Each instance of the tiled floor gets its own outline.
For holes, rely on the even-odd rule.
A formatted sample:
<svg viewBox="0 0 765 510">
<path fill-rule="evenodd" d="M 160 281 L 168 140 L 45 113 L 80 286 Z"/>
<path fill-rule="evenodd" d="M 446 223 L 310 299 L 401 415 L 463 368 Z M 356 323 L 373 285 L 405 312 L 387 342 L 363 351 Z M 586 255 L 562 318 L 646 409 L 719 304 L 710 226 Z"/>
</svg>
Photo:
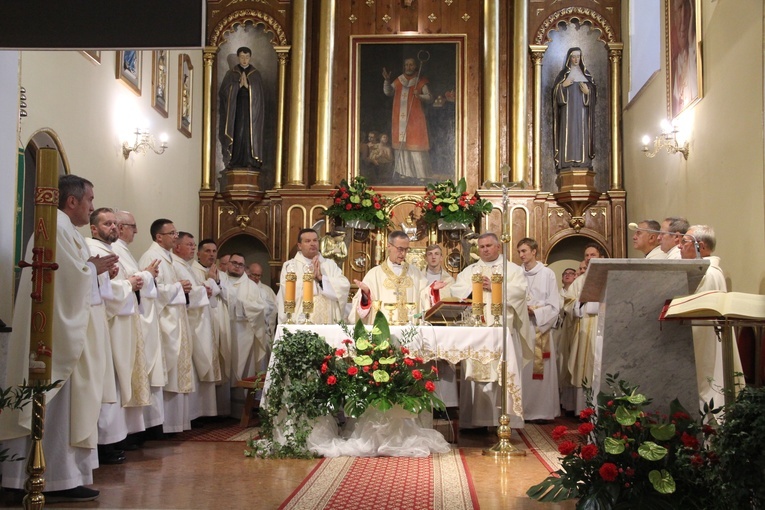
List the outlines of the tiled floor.
<svg viewBox="0 0 765 510">
<path fill-rule="evenodd" d="M 94 473 L 94 487 L 102 491 L 98 502 L 47 506 L 46 508 L 196 509 L 275 509 L 290 495 L 316 464 L 317 460 L 268 460 L 247 458 L 243 456 L 244 444 L 237 442 L 187 442 L 151 441 L 138 451 L 126 452 L 127 460 L 123 465 L 103 466 Z M 526 509 L 555 510 L 576 508 L 573 500 L 561 505 L 543 504 L 529 499 L 525 494 L 526 489 L 546 478 L 547 471 L 532 454 L 504 460 L 482 455 L 482 448 L 493 444 L 496 438 L 488 435 L 471 435 L 462 434 L 458 445 L 466 451 L 467 461 L 477 492 L 481 509 Z M 524 449 L 522 442 L 514 432 L 513 443 Z M 7 508 L 15 506 L 6 501 L 0 507 Z"/>
</svg>

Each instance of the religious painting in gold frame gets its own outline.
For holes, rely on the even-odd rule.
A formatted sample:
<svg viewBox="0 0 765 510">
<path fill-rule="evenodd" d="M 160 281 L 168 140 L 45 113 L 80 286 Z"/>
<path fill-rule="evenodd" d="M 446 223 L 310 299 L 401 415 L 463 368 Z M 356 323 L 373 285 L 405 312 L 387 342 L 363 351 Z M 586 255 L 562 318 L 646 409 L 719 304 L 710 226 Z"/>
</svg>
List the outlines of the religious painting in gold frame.
<svg viewBox="0 0 765 510">
<path fill-rule="evenodd" d="M 351 36 L 349 115 L 349 178 L 362 175 L 370 185 L 392 187 L 419 187 L 447 179 L 457 180 L 464 175 L 463 120 L 465 116 L 464 86 L 465 82 L 465 36 L 355 36 Z"/>
<path fill-rule="evenodd" d="M 191 138 L 192 134 L 193 94 L 193 68 L 190 57 L 186 54 L 180 54 L 178 62 L 178 130 L 187 137 Z"/>
<path fill-rule="evenodd" d="M 121 81 L 137 95 L 141 96 L 141 80 L 142 76 L 141 63 L 141 52 L 137 50 L 125 50 L 123 51 L 116 51 L 116 78 Z"/>
<path fill-rule="evenodd" d="M 169 91 L 168 82 L 168 70 L 169 50 L 156 50 L 152 52 L 152 74 L 151 87 L 152 107 L 163 117 L 168 118 Z"/>
<path fill-rule="evenodd" d="M 697 103 L 703 96 L 702 49 L 701 24 L 701 0 L 666 0 L 665 33 L 666 46 L 667 92 L 668 115 L 670 119 L 674 119 L 683 112 Z"/>
</svg>

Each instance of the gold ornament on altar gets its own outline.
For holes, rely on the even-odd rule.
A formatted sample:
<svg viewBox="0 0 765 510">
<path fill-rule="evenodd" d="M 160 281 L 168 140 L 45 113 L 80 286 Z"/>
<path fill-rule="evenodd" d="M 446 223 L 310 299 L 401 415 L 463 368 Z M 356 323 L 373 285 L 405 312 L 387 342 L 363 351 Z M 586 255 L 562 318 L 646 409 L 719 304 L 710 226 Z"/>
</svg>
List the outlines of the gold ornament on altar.
<svg viewBox="0 0 765 510">
<path fill-rule="evenodd" d="M 305 324 L 313 324 L 310 318 L 310 314 L 313 313 L 314 307 L 314 276 L 313 267 L 310 265 L 306 265 L 304 269 L 303 278 L 303 293 L 302 310 L 305 317 Z"/>
<path fill-rule="evenodd" d="M 284 308 L 286 316 L 286 324 L 294 324 L 292 317 L 295 311 L 296 301 L 295 303 L 296 283 L 297 279 L 293 263 L 289 262 L 286 266 L 285 285 L 285 299 Z"/>
<path fill-rule="evenodd" d="M 483 276 L 481 266 L 475 265 L 473 269 L 472 280 L 472 311 L 473 321 L 475 326 L 481 326 L 484 306 L 483 299 Z"/>
<path fill-rule="evenodd" d="M 493 326 L 497 327 L 502 325 L 501 315 L 502 313 L 503 291 L 503 275 L 501 266 L 494 266 L 491 278 L 491 312 L 493 316 Z"/>
</svg>

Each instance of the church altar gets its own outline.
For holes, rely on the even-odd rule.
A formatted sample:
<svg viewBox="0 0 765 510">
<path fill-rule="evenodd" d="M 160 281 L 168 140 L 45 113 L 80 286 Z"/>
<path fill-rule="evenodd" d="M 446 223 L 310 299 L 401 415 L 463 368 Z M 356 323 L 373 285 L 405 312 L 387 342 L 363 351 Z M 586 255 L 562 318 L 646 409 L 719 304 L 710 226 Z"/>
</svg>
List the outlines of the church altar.
<svg viewBox="0 0 765 510">
<path fill-rule="evenodd" d="M 432 417 L 430 411 L 416 415 L 395 408 L 382 413 L 374 408 L 370 408 L 356 420 L 350 417 L 339 431 L 334 416 L 325 416 L 316 420 L 308 442 L 309 449 L 316 454 L 328 457 L 345 455 L 354 456 L 426 456 L 432 453 L 448 451 L 449 445 L 440 433 L 432 429 Z M 426 361 L 445 360 L 454 364 L 466 360 L 471 360 L 488 367 L 502 358 L 502 329 L 493 327 L 453 327 L 408 326 L 390 326 L 391 337 L 399 341 L 409 349 L 409 356 L 421 358 Z M 346 347 L 343 341 L 351 338 L 340 325 L 278 325 L 274 340 L 275 347 L 287 332 L 306 330 L 318 334 L 329 345 L 337 349 Z M 520 381 L 514 349 L 509 345 L 507 369 L 509 380 Z M 273 355 L 266 375 L 261 402 L 261 406 L 266 406 L 271 380 L 270 374 L 274 359 Z M 280 432 L 276 430 L 274 441 L 279 441 Z"/>
</svg>

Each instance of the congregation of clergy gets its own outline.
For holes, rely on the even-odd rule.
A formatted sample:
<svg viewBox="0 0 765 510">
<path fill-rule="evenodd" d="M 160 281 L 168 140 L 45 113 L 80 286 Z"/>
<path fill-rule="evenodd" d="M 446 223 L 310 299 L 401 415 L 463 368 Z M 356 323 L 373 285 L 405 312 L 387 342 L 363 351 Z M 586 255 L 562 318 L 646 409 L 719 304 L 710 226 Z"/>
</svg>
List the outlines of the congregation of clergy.
<svg viewBox="0 0 765 510">
<path fill-rule="evenodd" d="M 46 422 L 56 427 L 43 437 L 47 462 L 45 501 L 88 501 L 98 498 L 92 472 L 99 464 L 124 462 L 122 448 L 138 446 L 148 430 L 166 434 L 190 429 L 192 420 L 202 417 L 231 415 L 232 387 L 267 370 L 276 325 L 285 322 L 285 270 L 281 271 L 278 294 L 260 281 L 264 269 L 237 252 L 218 258 L 216 241 L 179 231 L 170 219 L 156 219 L 148 229 L 153 244 L 137 259 L 128 247 L 139 231 L 131 212 L 94 207 L 93 183 L 69 174 L 60 179 L 56 240 L 58 268 L 54 304 L 55 356 L 51 359 L 52 379 L 63 383 L 48 394 Z M 512 427 L 522 427 L 525 421 L 551 420 L 564 411 L 579 413 L 586 405 L 582 383 L 593 378 L 599 303 L 580 303 L 584 271 L 591 259 L 606 256 L 599 244 L 587 244 L 580 270 L 565 268 L 560 289 L 554 272 L 536 259 L 540 248 L 534 239 L 523 238 L 515 245 L 522 265 L 507 262 L 505 304 L 514 353 L 514 399 L 508 410 Z M 373 322 L 373 311 L 387 302 L 403 320 L 447 298 L 475 298 L 474 276 L 479 274 L 485 321 L 491 325 L 491 276 L 502 269 L 502 244 L 493 232 L 477 237 L 478 260 L 453 277 L 443 269 L 441 247 L 427 246 L 424 271 L 407 261 L 410 239 L 403 231 L 388 234 L 387 258 L 354 283 L 359 290 L 348 304 L 351 284 L 335 261 L 320 255 L 318 232 L 303 228 L 297 238 L 297 253 L 285 263 L 301 282 L 305 271 L 313 272 L 314 324 Z M 667 218 L 661 223 L 649 219 L 637 224 L 632 246 L 650 258 L 696 258 L 697 252 L 711 264 L 697 291 L 725 290 L 725 281 L 716 256 L 714 231 L 708 226 L 692 226 L 683 218 Z M 456 367 L 440 360 L 437 390 L 447 407 L 459 407 L 460 428 L 495 427 L 499 416 L 500 389 L 497 363 L 485 364 L 464 360 L 458 385 Z M 5 387 L 21 384 L 30 369 L 42 363 L 30 351 L 31 276 L 25 271 L 18 293 Z M 703 335 L 713 334 L 708 327 L 693 331 L 700 401 L 708 401 L 714 391 L 709 380 L 722 381 L 720 343 L 704 341 Z M 10 454 L 26 455 L 30 442 L 30 405 L 22 411 L 0 414 L 0 441 Z M 23 461 L 2 464 L 2 487 L 21 490 L 26 478 Z M 90 224 L 91 238 L 85 239 L 77 229 Z M 295 306 L 300 311 L 303 297 L 297 293 Z"/>
</svg>

